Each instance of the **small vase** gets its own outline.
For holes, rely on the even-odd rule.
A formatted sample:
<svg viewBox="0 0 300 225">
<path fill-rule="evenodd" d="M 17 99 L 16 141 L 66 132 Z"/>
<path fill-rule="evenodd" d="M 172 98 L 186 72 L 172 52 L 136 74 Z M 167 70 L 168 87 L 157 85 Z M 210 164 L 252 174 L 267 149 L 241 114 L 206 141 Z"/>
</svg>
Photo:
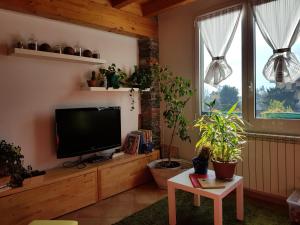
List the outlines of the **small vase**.
<svg viewBox="0 0 300 225">
<path fill-rule="evenodd" d="M 199 155 L 198 157 L 194 157 L 192 160 L 196 175 L 197 174 L 205 175 L 207 174 L 208 166 L 208 160 L 204 160 L 200 158 L 199 159 Z"/>
</svg>

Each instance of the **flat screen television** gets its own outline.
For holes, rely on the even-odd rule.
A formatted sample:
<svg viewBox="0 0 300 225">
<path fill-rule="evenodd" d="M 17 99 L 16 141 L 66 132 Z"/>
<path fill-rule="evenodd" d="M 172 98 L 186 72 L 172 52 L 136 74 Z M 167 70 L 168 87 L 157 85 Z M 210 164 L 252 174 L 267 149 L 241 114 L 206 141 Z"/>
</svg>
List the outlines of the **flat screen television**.
<svg viewBox="0 0 300 225">
<path fill-rule="evenodd" d="M 120 147 L 121 145 L 121 122 L 120 107 L 95 107 L 93 108 L 78 108 L 60 109 L 56 109 L 55 114 L 56 127 L 57 149 L 57 158 L 63 158 L 83 155 L 89 153 Z"/>
</svg>

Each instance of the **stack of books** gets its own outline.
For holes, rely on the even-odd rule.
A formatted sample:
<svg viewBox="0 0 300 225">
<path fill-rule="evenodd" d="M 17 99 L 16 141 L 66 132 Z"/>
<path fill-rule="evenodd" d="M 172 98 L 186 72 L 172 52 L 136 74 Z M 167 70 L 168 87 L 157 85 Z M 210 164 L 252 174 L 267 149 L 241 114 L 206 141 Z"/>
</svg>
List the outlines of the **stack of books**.
<svg viewBox="0 0 300 225">
<path fill-rule="evenodd" d="M 153 148 L 152 137 L 152 130 L 148 130 L 140 129 L 141 130 L 134 131 L 128 134 L 122 147 L 122 151 L 123 151 L 127 154 L 140 154 L 152 152 Z"/>
</svg>

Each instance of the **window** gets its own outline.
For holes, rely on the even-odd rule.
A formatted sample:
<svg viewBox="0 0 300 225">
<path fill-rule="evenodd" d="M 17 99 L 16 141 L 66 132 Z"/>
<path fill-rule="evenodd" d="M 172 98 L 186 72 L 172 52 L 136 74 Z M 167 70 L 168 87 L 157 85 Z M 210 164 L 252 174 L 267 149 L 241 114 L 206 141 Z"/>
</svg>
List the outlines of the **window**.
<svg viewBox="0 0 300 225">
<path fill-rule="evenodd" d="M 240 21 L 233 40 L 231 46 L 226 55 L 226 59 L 232 70 L 234 72 L 217 87 L 213 87 L 203 82 L 206 70 L 211 61 L 211 57 L 203 42 L 199 36 L 201 56 L 199 58 L 201 67 L 200 70 L 201 77 L 200 81 L 203 88 L 201 88 L 201 113 L 207 113 L 209 108 L 204 104 L 216 99 L 216 109 L 223 111 L 227 111 L 234 103 L 239 102 L 237 109 L 237 111 L 240 115 L 242 112 L 242 78 L 241 73 L 242 66 L 241 58 L 242 60 L 241 43 L 241 23 Z"/>
<path fill-rule="evenodd" d="M 271 133 L 289 135 L 300 135 L 300 79 L 293 84 L 277 85 L 267 80 L 263 74 L 263 69 L 268 60 L 273 53 L 271 47 L 267 44 L 260 31 L 254 19 L 250 3 L 243 4 L 243 12 L 231 46 L 226 55 L 226 60 L 234 72 L 216 87 L 204 83 L 204 77 L 208 66 L 211 61 L 211 57 L 204 44 L 200 34 L 201 30 L 197 30 L 198 50 L 198 66 L 199 82 L 199 114 L 204 114 L 208 112 L 208 107 L 204 104 L 216 99 L 217 103 L 217 110 L 226 111 L 233 104 L 238 101 L 239 102 L 238 113 L 252 125 L 249 128 L 248 132 Z M 299 62 L 300 58 L 300 34 L 291 51 L 296 55 Z"/>
<path fill-rule="evenodd" d="M 255 24 L 255 59 L 256 68 L 255 83 L 255 112 L 256 118 L 267 119 L 300 119 L 300 80 L 293 84 L 287 84 L 282 86 L 278 86 L 274 83 L 270 83 L 263 75 L 263 69 L 270 56 L 272 55 L 272 50 L 263 38 L 263 37 L 257 25 Z M 298 59 L 300 59 L 300 42 L 299 37 L 292 49 Z"/>
</svg>

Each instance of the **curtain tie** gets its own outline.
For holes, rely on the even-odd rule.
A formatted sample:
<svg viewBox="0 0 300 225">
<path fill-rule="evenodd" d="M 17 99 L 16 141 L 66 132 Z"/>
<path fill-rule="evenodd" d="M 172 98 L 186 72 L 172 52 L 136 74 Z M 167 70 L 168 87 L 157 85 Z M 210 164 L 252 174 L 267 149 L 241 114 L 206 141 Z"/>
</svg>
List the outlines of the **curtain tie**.
<svg viewBox="0 0 300 225">
<path fill-rule="evenodd" d="M 212 57 L 212 60 L 222 60 L 226 58 L 223 56 L 219 56 L 217 57 Z"/>
<path fill-rule="evenodd" d="M 273 50 L 273 54 L 282 53 L 287 52 L 291 52 L 291 48 L 283 48 L 279 49 Z"/>
</svg>

